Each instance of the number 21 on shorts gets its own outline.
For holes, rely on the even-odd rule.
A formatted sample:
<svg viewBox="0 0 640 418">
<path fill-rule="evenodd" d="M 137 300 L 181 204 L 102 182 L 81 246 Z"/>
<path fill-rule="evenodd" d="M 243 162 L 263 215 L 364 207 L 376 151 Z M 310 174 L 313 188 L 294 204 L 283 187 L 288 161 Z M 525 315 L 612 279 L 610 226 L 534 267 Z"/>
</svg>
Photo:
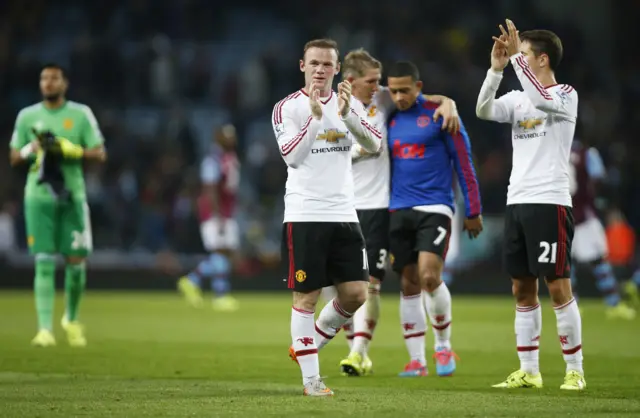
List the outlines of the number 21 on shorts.
<svg viewBox="0 0 640 418">
<path fill-rule="evenodd" d="M 552 264 L 556 263 L 557 246 L 557 242 L 550 243 L 545 241 L 541 241 L 539 245 L 540 245 L 541 253 L 538 259 L 538 263 L 550 263 Z"/>
</svg>

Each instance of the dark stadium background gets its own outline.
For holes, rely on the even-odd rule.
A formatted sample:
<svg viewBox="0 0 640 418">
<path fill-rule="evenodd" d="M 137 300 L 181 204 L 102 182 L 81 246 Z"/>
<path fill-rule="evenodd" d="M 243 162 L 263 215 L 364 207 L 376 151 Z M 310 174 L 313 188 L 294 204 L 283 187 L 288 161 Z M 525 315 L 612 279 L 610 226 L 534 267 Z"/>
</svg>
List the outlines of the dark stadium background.
<svg viewBox="0 0 640 418">
<path fill-rule="evenodd" d="M 600 202 L 604 221 L 613 210 L 621 210 L 636 231 L 640 231 L 640 149 L 636 129 L 640 122 L 640 73 L 633 54 L 638 42 L 631 34 L 639 9 L 638 2 L 586 0 L 462 0 L 436 1 L 398 0 L 391 2 L 359 1 L 237 1 L 224 3 L 205 0 L 63 0 L 1 1 L 0 7 L 0 132 L 6 144 L 0 151 L 0 202 L 0 287 L 31 287 L 32 264 L 26 253 L 21 201 L 25 171 L 9 168 L 7 150 L 17 110 L 39 100 L 38 81 L 40 65 L 54 60 L 67 68 L 71 84 L 69 98 L 90 105 L 96 113 L 111 157 L 105 167 L 88 167 L 87 182 L 96 251 L 90 262 L 89 287 L 171 288 L 174 278 L 188 269 L 202 252 L 193 201 L 197 193 L 197 161 L 215 126 L 230 121 L 238 127 L 243 167 L 239 218 L 243 233 L 243 256 L 235 271 L 235 288 L 275 289 L 284 287 L 277 270 L 285 168 L 277 150 L 270 123 L 271 108 L 280 99 L 303 85 L 297 64 L 305 40 L 326 35 L 338 40 L 342 54 L 355 47 L 365 47 L 386 64 L 401 58 L 418 62 L 427 91 L 454 97 L 471 138 L 485 207 L 486 231 L 480 242 L 462 241 L 462 273 L 451 289 L 455 292 L 508 292 L 510 287 L 500 268 L 500 237 L 511 151 L 508 127 L 478 121 L 474 111 L 476 97 L 489 64 L 491 37 L 505 17 L 512 18 L 520 30 L 549 27 L 564 41 L 565 55 L 558 74 L 559 82 L 572 84 L 580 94 L 580 111 L 576 137 L 600 150 L 610 174 Z M 519 87 L 509 68 L 502 91 Z M 584 281 L 582 293 L 595 292 L 589 280 Z M 386 289 L 398 289 L 392 279 Z"/>
</svg>

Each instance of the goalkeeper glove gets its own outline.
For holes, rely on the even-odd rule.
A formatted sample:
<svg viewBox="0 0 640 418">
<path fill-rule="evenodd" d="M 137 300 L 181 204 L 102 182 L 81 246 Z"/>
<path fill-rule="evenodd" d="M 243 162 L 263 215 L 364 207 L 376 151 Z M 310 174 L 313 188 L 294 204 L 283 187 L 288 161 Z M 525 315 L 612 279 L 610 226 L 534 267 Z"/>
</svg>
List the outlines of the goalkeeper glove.
<svg viewBox="0 0 640 418">
<path fill-rule="evenodd" d="M 37 132 L 34 128 L 33 131 L 41 145 L 42 149 L 48 152 L 52 152 L 54 154 L 58 154 L 65 158 L 72 159 L 79 159 L 83 157 L 84 153 L 84 149 L 80 146 L 75 144 L 63 137 L 57 136 L 50 131 Z"/>
<path fill-rule="evenodd" d="M 58 148 L 60 153 L 64 158 L 73 159 L 81 159 L 84 154 L 84 149 L 80 146 L 73 143 L 69 140 L 63 137 L 55 136 L 55 142 L 54 149 Z"/>
</svg>

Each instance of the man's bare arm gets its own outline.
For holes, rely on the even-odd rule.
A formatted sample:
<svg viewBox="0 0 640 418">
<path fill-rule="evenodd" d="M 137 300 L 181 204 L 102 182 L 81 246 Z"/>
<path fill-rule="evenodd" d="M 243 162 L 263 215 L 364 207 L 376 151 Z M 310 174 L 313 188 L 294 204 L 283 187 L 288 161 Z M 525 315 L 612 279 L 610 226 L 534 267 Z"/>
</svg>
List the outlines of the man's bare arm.
<svg viewBox="0 0 640 418">
<path fill-rule="evenodd" d="M 30 160 L 34 156 L 35 156 L 40 149 L 40 145 L 38 141 L 33 141 L 28 144 L 20 149 L 16 149 L 12 148 L 10 151 L 10 165 L 15 167 Z"/>
<path fill-rule="evenodd" d="M 107 155 L 104 145 L 101 144 L 93 148 L 85 149 L 83 155 L 84 159 L 89 160 L 95 161 L 102 162 L 106 161 Z"/>
</svg>

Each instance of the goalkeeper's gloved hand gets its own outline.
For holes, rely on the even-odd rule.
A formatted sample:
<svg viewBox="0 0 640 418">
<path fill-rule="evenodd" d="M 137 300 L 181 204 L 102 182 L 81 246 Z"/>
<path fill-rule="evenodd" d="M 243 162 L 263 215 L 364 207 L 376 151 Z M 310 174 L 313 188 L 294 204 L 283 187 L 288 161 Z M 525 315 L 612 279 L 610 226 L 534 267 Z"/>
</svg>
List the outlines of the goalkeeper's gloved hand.
<svg viewBox="0 0 640 418">
<path fill-rule="evenodd" d="M 57 136 L 50 131 L 35 132 L 35 128 L 33 131 L 41 145 L 42 149 L 53 154 L 58 154 L 65 158 L 72 159 L 78 159 L 82 158 L 84 154 L 84 150 L 81 146 L 74 144 L 66 138 Z"/>
<path fill-rule="evenodd" d="M 55 144 L 53 148 L 58 149 L 60 154 L 65 158 L 72 159 L 81 159 L 84 154 L 84 149 L 80 146 L 73 143 L 69 140 L 63 137 L 56 136 L 55 139 Z"/>
</svg>

